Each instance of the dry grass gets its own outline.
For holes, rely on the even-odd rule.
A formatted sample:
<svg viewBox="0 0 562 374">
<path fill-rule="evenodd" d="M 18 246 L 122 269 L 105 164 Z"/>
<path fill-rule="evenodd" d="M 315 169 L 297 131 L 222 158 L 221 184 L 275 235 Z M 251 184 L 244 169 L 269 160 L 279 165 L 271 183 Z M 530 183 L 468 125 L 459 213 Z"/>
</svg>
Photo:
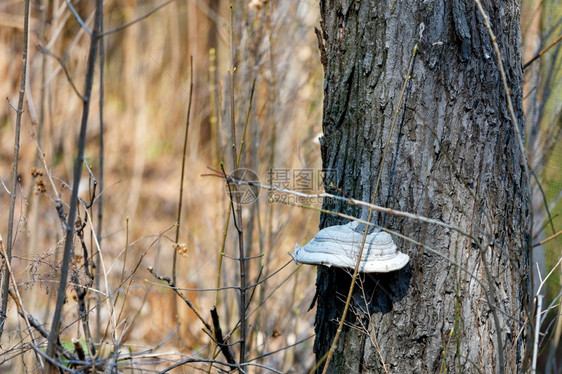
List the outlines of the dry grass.
<svg viewBox="0 0 562 374">
<path fill-rule="evenodd" d="M 177 283 L 206 318 L 216 301 L 224 334 L 229 333 L 238 319 L 236 290 L 200 291 L 214 288 L 229 202 L 222 179 L 201 176 L 220 167 L 220 160 L 230 166 L 228 142 L 230 138 L 228 69 L 229 65 L 229 4 L 218 1 L 214 12 L 206 3 L 177 1 L 165 7 L 140 23 L 105 38 L 105 66 L 103 230 L 101 245 L 105 269 L 96 269 L 101 291 L 89 290 L 85 303 L 93 308 L 89 321 L 97 346 L 122 336 L 121 354 L 155 347 L 169 338 L 151 359 L 153 368 L 170 366 L 166 360 L 196 353 L 203 358 L 214 358 L 212 340 L 202 332 L 203 325 L 180 301 L 176 319 L 173 293 L 145 269 L 149 266 L 170 277 L 189 81 L 189 55 L 194 57 L 194 94 L 187 156 L 184 200 L 179 240 L 186 248 L 178 257 Z M 41 12 L 36 8 L 32 11 L 29 86 L 23 124 L 20 159 L 21 179 L 17 205 L 13 268 L 28 312 L 49 328 L 62 249 L 62 230 L 55 206 L 57 195 L 68 203 L 81 103 L 55 58 L 41 54 L 36 45 L 41 45 L 61 57 L 77 89 L 81 92 L 89 39 L 62 1 L 54 1 L 47 8 L 45 30 L 41 30 Z M 234 8 L 236 57 L 235 100 L 237 139 L 241 139 L 252 81 L 256 80 L 256 92 L 250 115 L 241 165 L 255 170 L 265 183 L 271 163 L 276 168 L 319 168 L 320 162 L 313 139 L 320 130 L 321 97 L 321 75 L 312 27 L 318 14 L 313 2 L 255 5 L 237 3 Z M 290 264 L 258 287 L 249 307 L 250 340 L 247 358 L 290 345 L 312 335 L 313 312 L 306 312 L 314 291 L 314 270 Z M 317 215 L 282 206 L 269 204 L 263 191 L 257 204 L 243 207 L 246 247 L 252 256 L 267 252 L 268 264 L 261 280 L 287 263 L 295 242 L 304 242 L 317 228 Z M 0 7 L 0 69 L 3 77 L 0 89 L 13 103 L 20 73 L 17 61 L 21 53 L 22 3 L 4 1 Z M 7 370 L 32 370 L 31 351 L 18 359 L 9 359 L 26 346 L 25 332 L 11 302 L 2 343 Z M 104 6 L 106 30 L 137 18 L 153 9 L 158 2 L 110 1 Z M 14 113 L 8 105 L 0 107 L 0 176 L 7 187 L 10 179 Z M 311 340 L 256 362 L 283 370 L 311 364 Z M 86 158 L 95 175 L 99 179 L 99 84 L 95 84 L 87 137 Z M 85 339 L 78 315 L 76 291 L 70 286 L 61 336 L 68 343 L 72 338 Z M 238 286 L 237 263 L 225 257 L 221 287 Z M 92 212 L 93 228 L 85 228 L 85 243 L 93 260 L 98 205 L 95 201 Z M 83 286 L 87 281 L 78 240 L 72 269 Z M 237 257 L 236 234 L 231 221 L 224 254 Z M 264 258 L 249 261 L 249 283 L 256 282 Z M 85 170 L 79 195 L 89 202 L 92 182 Z M 78 2 L 75 9 L 91 24 L 93 8 L 85 2 Z M 9 196 L 2 187 L 0 210 L 7 212 Z M 105 276 L 112 296 L 111 306 L 97 295 L 106 293 Z M 211 47 L 216 51 L 215 75 L 211 76 Z M 35 160 L 39 148 L 44 155 L 47 169 Z M 0 221 L 0 232 L 6 232 L 6 220 Z M 101 331 L 97 331 L 97 312 L 101 318 Z M 35 167 L 42 175 L 31 176 Z M 271 141 L 275 129 L 275 146 Z"/>
</svg>

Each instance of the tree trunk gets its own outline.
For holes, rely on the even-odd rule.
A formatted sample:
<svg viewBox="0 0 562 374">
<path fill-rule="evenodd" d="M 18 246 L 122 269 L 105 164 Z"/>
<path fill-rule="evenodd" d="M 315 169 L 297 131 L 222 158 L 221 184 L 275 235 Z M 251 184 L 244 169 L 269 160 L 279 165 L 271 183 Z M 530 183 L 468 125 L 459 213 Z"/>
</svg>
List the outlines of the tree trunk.
<svg viewBox="0 0 562 374">
<path fill-rule="evenodd" d="M 492 42 L 473 0 L 429 1 L 412 0 L 359 1 L 321 0 L 322 40 L 320 47 L 325 71 L 324 134 L 321 145 L 326 190 L 368 202 L 372 201 L 378 173 L 382 166 L 382 181 L 375 200 L 377 204 L 450 223 L 467 230 L 476 240 L 442 227 L 390 215 L 373 214 L 373 222 L 424 244 L 425 248 L 393 236 L 400 250 L 411 255 L 410 263 L 401 271 L 385 274 L 360 274 L 344 330 L 328 372 L 366 373 L 517 372 L 522 370 L 527 321 L 529 233 L 529 196 L 522 158 L 511 119 Z M 521 44 L 519 24 L 519 2 L 483 0 L 499 45 L 519 126 L 523 134 Z M 315 353 L 318 361 L 327 352 L 334 338 L 350 283 L 349 273 L 340 269 L 318 267 Z M 324 208 L 366 218 L 368 213 L 355 206 L 335 201 L 324 201 Z M 416 43 L 418 48 L 405 98 L 399 107 L 400 94 Z M 322 214 L 321 227 L 345 223 L 340 217 Z M 392 139 L 386 160 L 381 159 L 388 136 Z M 391 122 L 398 111 L 396 126 L 390 135 Z M 439 257 L 428 248 L 435 250 L 447 258 Z"/>
</svg>

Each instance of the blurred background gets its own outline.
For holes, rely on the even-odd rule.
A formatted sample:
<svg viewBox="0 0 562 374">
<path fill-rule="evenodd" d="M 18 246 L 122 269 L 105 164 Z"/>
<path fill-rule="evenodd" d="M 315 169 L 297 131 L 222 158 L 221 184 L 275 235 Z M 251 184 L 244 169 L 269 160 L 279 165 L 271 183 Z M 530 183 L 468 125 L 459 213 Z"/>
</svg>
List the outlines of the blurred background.
<svg viewBox="0 0 562 374">
<path fill-rule="evenodd" d="M 239 166 L 253 170 L 262 183 L 313 193 L 322 192 L 320 151 L 317 139 L 322 130 L 323 73 L 314 28 L 319 26 L 318 1 L 265 1 L 181 0 L 171 1 L 109 0 L 104 2 L 103 90 L 100 84 L 100 65 L 96 69 L 87 134 L 86 160 L 89 168 L 82 172 L 80 217 L 87 220 L 83 241 L 88 251 L 85 255 L 76 241 L 72 281 L 64 311 L 63 345 L 73 338 L 83 340 L 75 290 L 89 286 L 85 302 L 91 310 L 90 327 L 99 351 L 120 339 L 120 350 L 131 357 L 121 368 L 161 369 L 188 355 L 216 357 L 216 350 L 199 320 L 167 286 L 146 269 L 151 266 L 158 274 L 172 276 L 174 252 L 177 259 L 177 284 L 206 319 L 215 304 L 226 335 L 238 322 L 238 291 L 231 287 L 239 286 L 238 235 L 229 212 L 231 205 L 223 179 L 208 174 L 234 171 L 231 117 L 235 124 L 236 149 L 241 151 Z M 63 0 L 31 0 L 29 63 L 21 134 L 12 267 L 27 311 L 50 328 L 64 239 L 56 203 L 60 198 L 67 212 L 82 108 L 86 62 L 90 39 Z M 248 358 L 284 372 L 301 372 L 313 364 L 312 343 L 314 312 L 308 310 L 315 294 L 315 268 L 295 265 L 288 254 L 296 243 L 307 243 L 317 230 L 321 201 L 299 200 L 271 201 L 269 192 L 262 189 L 256 201 L 242 205 L 245 252 L 256 259 L 249 260 L 249 284 L 264 281 L 250 289 Z M 560 42 L 525 69 L 525 102 L 528 155 L 538 182 L 534 188 L 535 242 L 546 239 L 560 229 L 562 179 Z M 23 32 L 23 1 L 3 0 L 0 4 L 0 96 L 8 98 L 0 108 L 0 235 L 6 240 L 16 117 L 20 81 Z M 524 1 L 521 7 L 521 22 L 525 63 L 562 35 L 561 6 L 557 1 Z M 545 340 L 560 341 L 561 325 L 556 323 L 561 283 L 561 237 L 533 249 L 542 277 L 558 266 L 541 290 L 553 307 L 546 317 Z M 26 352 L 27 334 L 12 302 L 1 342 L 0 363 L 10 371 L 22 372 L 34 369 L 33 355 Z M 193 89 L 186 154 L 183 199 L 177 244 L 176 233 L 184 141 L 191 84 Z M 71 1 L 83 21 L 93 29 L 94 1 Z M 101 133 L 99 97 L 103 91 L 103 139 Z M 89 285 L 85 265 L 93 266 L 94 284 Z M 113 28 L 139 19 L 137 23 L 118 31 Z M 541 351 L 545 362 L 552 347 Z M 113 296 L 109 303 L 103 296 L 109 290 Z"/>
</svg>

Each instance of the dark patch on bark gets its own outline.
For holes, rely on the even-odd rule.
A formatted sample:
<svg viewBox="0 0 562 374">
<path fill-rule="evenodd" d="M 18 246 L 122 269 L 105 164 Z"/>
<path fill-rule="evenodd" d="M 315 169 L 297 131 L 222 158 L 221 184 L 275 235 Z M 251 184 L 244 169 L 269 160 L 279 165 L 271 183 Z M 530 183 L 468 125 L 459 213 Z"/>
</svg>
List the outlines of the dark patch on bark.
<svg viewBox="0 0 562 374">
<path fill-rule="evenodd" d="M 462 0 L 452 0 L 452 16 L 455 29 L 458 40 L 459 45 L 459 49 L 460 61 L 465 62 L 469 60 L 471 56 L 471 37 L 470 30 L 468 25 L 467 16 L 467 12 L 465 2 Z M 473 9 L 474 6 L 474 2 L 470 1 Z"/>
<path fill-rule="evenodd" d="M 350 327 L 357 324 L 358 315 L 370 315 L 374 313 L 391 313 L 394 303 L 401 301 L 407 293 L 411 276 L 411 269 L 409 265 L 399 271 L 383 274 L 359 274 L 352 298 L 351 304 L 344 331 L 348 331 Z M 325 337 L 325 339 L 315 341 L 314 351 L 317 355 L 328 350 L 336 333 L 340 318 L 342 314 L 351 281 L 351 275 L 349 270 L 319 266 L 316 285 L 317 289 L 317 295 L 323 295 L 316 298 L 317 308 L 315 327 L 316 335 Z M 363 328 L 368 327 L 368 321 L 363 320 L 359 327 Z M 367 339 L 366 335 L 362 338 Z"/>
</svg>

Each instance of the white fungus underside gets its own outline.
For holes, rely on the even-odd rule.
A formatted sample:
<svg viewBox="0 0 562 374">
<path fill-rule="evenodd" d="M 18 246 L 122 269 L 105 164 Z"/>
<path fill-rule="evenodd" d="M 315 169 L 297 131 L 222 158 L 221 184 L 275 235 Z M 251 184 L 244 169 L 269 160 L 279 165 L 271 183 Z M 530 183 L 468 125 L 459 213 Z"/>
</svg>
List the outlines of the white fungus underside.
<svg viewBox="0 0 562 374">
<path fill-rule="evenodd" d="M 356 265 L 356 260 L 359 254 L 345 254 L 322 252 L 309 252 L 305 247 L 301 247 L 297 244 L 295 247 L 295 252 L 291 254 L 295 262 L 304 264 L 315 265 L 332 266 L 336 267 L 354 269 Z M 395 256 L 388 258 L 373 256 L 367 259 L 363 258 L 360 263 L 359 272 L 371 273 L 375 272 L 380 273 L 385 273 L 398 270 L 404 267 L 409 261 L 409 255 L 397 251 Z"/>
<path fill-rule="evenodd" d="M 357 226 L 357 222 L 351 222 L 345 225 L 331 226 L 322 230 L 308 243 L 302 247 L 296 244 L 295 252 L 291 254 L 296 263 L 330 266 L 353 269 L 355 268 L 360 249 L 361 240 L 363 235 L 354 230 Z M 381 231 L 368 234 L 359 267 L 359 272 L 371 272 L 385 273 L 398 270 L 404 267 L 409 262 L 409 256 L 396 250 L 395 245 L 390 234 Z"/>
</svg>

